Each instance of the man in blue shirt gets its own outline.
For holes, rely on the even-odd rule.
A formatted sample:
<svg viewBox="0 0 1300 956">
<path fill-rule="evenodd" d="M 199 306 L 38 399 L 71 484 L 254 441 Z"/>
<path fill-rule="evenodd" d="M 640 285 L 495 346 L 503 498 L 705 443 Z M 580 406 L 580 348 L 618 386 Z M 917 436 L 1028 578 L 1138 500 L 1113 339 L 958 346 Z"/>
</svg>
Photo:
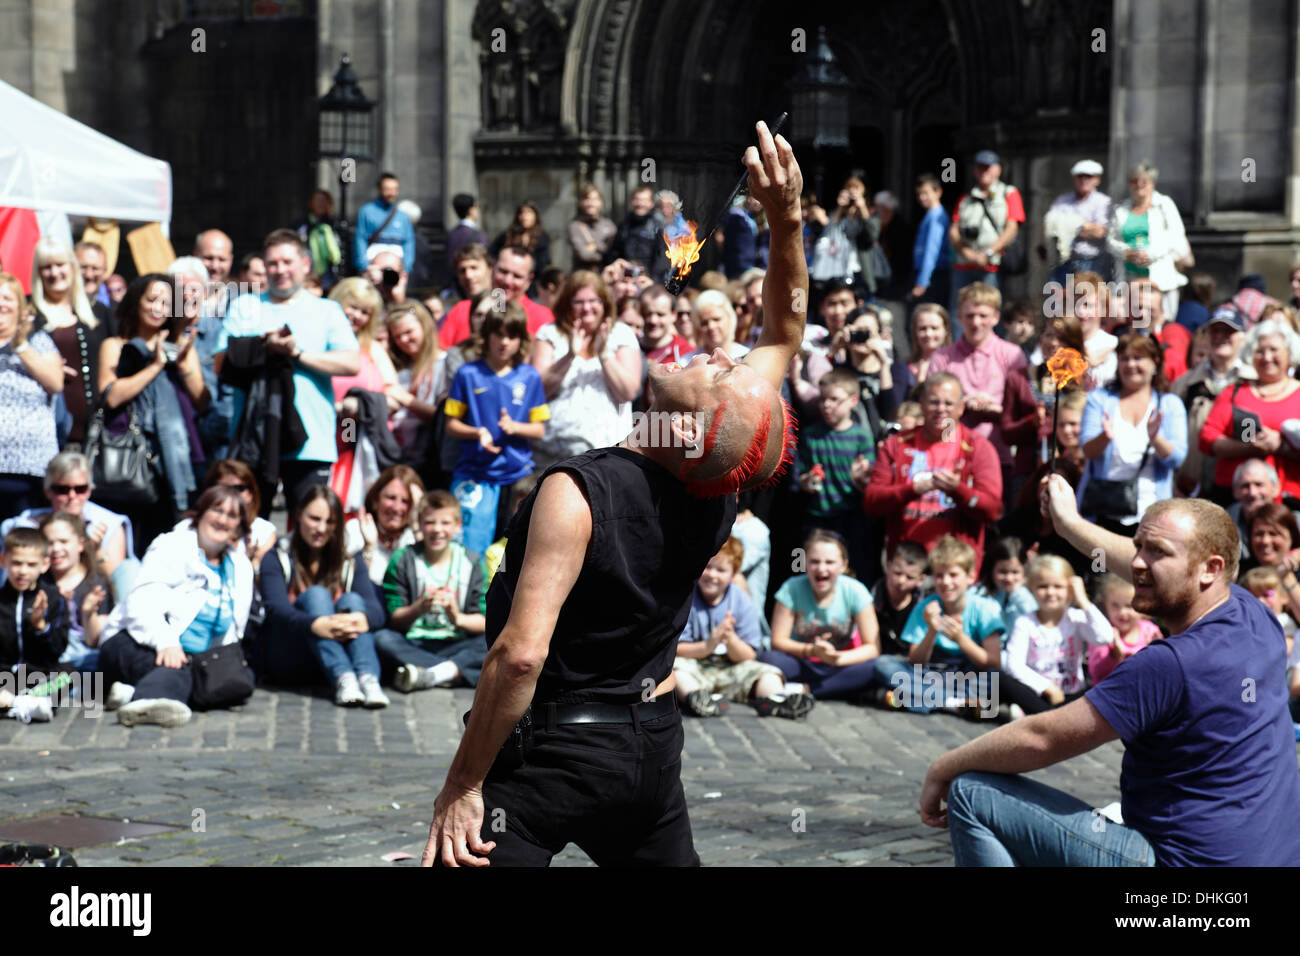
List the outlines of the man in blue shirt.
<svg viewBox="0 0 1300 956">
<path fill-rule="evenodd" d="M 264 257 L 269 281 L 265 292 L 239 296 L 228 308 L 214 347 L 213 363 L 219 375 L 231 337 L 263 336 L 268 353 L 290 356 L 294 363 L 294 405 L 308 438 L 297 452 L 282 461 L 280 474 L 290 512 L 294 509 L 299 492 L 315 482 L 328 484 L 331 465 L 337 460 L 336 421 L 332 377 L 358 375 L 360 368 L 360 349 L 349 322 L 337 302 L 312 295 L 301 285 L 312 269 L 311 251 L 295 231 L 279 228 L 264 240 Z M 235 388 L 232 398 L 232 435 L 243 414 L 247 394 Z M 263 502 L 273 499 L 275 488 L 263 489 Z"/>
<path fill-rule="evenodd" d="M 925 211 L 916 236 L 913 251 L 913 275 L 911 293 L 912 304 L 931 302 L 947 306 L 950 297 L 951 255 L 947 239 L 948 217 L 940 202 L 942 189 L 939 179 L 930 172 L 918 177 L 915 188 L 917 202 Z"/>
<path fill-rule="evenodd" d="M 1177 865 L 1300 866 L 1300 785 L 1284 676 L 1287 645 L 1275 616 L 1260 600 L 1233 584 L 1239 562 L 1236 525 L 1222 508 L 1202 499 L 1166 499 L 1148 508 L 1132 541 L 1105 531 L 1080 518 L 1072 490 L 1060 476 L 1051 476 L 1043 491 L 1055 529 L 1081 551 L 1104 555 L 1108 567 L 1133 581 L 1135 609 L 1162 619 L 1172 635 L 1127 660 L 1083 698 L 1054 711 L 1021 720 L 941 756 L 930 767 L 921 796 L 921 817 L 928 825 L 951 828 L 956 865 Z M 1088 751 L 1118 737 L 1126 746 L 1121 783 L 1123 825 L 1108 821 L 1079 800 L 1037 782 L 1015 776 Z"/>
<path fill-rule="evenodd" d="M 373 256 L 389 247 L 402 256 L 408 273 L 414 269 L 416 262 L 416 243 L 414 227 L 407 215 L 397 207 L 400 183 L 394 173 L 384 172 L 378 182 L 378 197 L 362 206 L 358 213 L 354 236 L 354 269 L 358 272 L 364 270 Z"/>
</svg>

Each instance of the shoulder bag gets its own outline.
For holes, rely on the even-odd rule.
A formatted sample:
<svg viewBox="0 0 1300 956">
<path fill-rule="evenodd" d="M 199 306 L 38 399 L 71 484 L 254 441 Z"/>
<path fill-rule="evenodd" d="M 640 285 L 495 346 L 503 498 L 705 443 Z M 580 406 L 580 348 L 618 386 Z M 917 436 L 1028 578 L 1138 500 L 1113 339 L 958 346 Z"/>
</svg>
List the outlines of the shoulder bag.
<svg viewBox="0 0 1300 956">
<path fill-rule="evenodd" d="M 127 430 L 119 435 L 110 434 L 104 426 L 104 408 L 98 408 L 88 429 L 86 445 L 91 467 L 91 475 L 96 497 L 119 505 L 135 505 L 156 503 L 158 495 L 157 464 L 148 439 L 140 429 L 134 401 L 129 407 L 129 420 Z"/>
<path fill-rule="evenodd" d="M 254 680 L 245 657 L 242 645 L 238 642 L 213 646 L 205 651 L 189 655 L 193 683 L 189 700 L 193 707 L 200 710 L 223 708 L 242 703 L 251 696 L 254 690 Z M 223 599 L 225 589 L 228 585 L 223 580 Z"/>
<path fill-rule="evenodd" d="M 1133 478 L 1123 480 L 1103 479 L 1095 476 L 1097 460 L 1089 463 L 1090 474 L 1080 506 L 1080 513 L 1086 516 L 1121 520 L 1138 514 L 1138 481 L 1151 455 L 1152 445 L 1149 440 L 1136 474 Z M 1159 411 L 1160 397 L 1157 393 L 1155 410 Z"/>
</svg>

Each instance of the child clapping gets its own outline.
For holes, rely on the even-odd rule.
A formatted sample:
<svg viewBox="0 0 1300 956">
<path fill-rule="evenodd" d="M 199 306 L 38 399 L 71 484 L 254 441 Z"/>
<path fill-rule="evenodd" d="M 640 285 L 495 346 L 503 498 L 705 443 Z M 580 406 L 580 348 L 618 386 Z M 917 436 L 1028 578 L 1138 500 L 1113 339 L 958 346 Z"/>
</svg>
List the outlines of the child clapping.
<svg viewBox="0 0 1300 956">
<path fill-rule="evenodd" d="M 1021 707 L 1026 714 L 1037 713 L 1059 706 L 1082 695 L 1086 688 L 1083 670 L 1086 649 L 1090 645 L 1106 648 L 1113 640 L 1113 631 L 1104 614 L 1089 601 L 1081 578 L 1075 575 L 1066 559 L 1053 555 L 1041 555 L 1030 562 L 1028 573 L 1029 586 L 1037 602 L 1037 611 L 1021 615 L 1017 620 L 1008 643 L 1006 664 L 1001 681 L 1002 695 Z"/>
</svg>

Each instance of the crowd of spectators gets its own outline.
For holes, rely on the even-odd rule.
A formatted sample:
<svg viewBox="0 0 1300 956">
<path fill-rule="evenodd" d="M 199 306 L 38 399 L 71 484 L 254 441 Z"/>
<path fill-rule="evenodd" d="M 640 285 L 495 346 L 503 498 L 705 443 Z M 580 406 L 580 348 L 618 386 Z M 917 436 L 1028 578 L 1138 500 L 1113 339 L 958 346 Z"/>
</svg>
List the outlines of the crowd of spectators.
<svg viewBox="0 0 1300 956">
<path fill-rule="evenodd" d="M 522 202 L 508 228 L 488 243 L 474 196 L 458 195 L 448 245 L 451 287 L 430 287 L 397 177 L 385 173 L 352 238 L 350 277 L 327 192 L 314 193 L 304 221 L 273 232 L 235 268 L 233 244 L 211 228 L 169 270 L 110 287 L 97 246 L 38 245 L 28 300 L 14 276 L 0 275 L 0 505 L 5 582 L 0 591 L 0 666 L 103 671 L 122 723 L 183 724 L 194 706 L 237 704 L 261 683 L 326 687 L 340 706 L 387 707 L 388 693 L 476 683 L 485 653 L 484 599 L 514 513 L 548 468 L 568 457 L 622 441 L 652 403 L 647 368 L 722 351 L 737 360 L 759 339 L 767 232 L 760 212 L 743 199 L 722 218 L 720 270 L 702 271 L 677 299 L 663 288 L 666 244 L 684 228 L 678 196 L 640 187 L 617 224 L 594 185 L 582 188 L 567 237 L 573 269 L 558 269 L 536 205 Z M 898 200 L 851 177 L 828 214 L 810 194 L 803 204 L 812 296 L 807 335 L 782 388 L 800 423 L 794 468 L 773 486 L 742 494 L 732 535 L 701 576 L 678 646 L 676 694 L 686 712 L 708 718 L 739 702 L 763 714 L 798 719 L 826 697 L 913 712 L 973 712 L 981 701 L 925 693 L 933 678 L 952 671 L 996 676 L 1009 717 L 1061 706 L 1161 635 L 1132 608 L 1132 589 L 1059 538 L 1037 505 L 1038 482 L 1051 470 L 1076 487 L 1081 510 L 1100 526 L 1130 537 L 1149 504 L 1173 496 L 1204 496 L 1229 507 L 1241 533 L 1244 581 L 1292 632 L 1300 614 L 1300 380 L 1299 268 L 1285 301 L 1271 298 L 1261 276 L 1244 276 L 1230 297 L 1195 268 L 1176 206 L 1156 189 L 1157 169 L 1137 165 L 1118 204 L 1100 192 L 1101 165 L 1085 159 L 1043 219 L 1054 276 L 1039 301 L 1004 302 L 1000 273 L 1014 270 L 1025 203 L 988 150 L 975 154 L 973 185 L 947 212 L 939 179 L 927 173 L 915 183 L 920 216 L 909 273 L 895 254 Z M 214 693 L 197 663 L 234 645 L 242 673 Z M 1061 346 L 1079 351 L 1088 370 L 1060 389 L 1046 363 Z M 0 704 L 18 719 L 49 719 L 50 699 L 28 693 Z M 282 499 L 285 527 L 267 520 Z"/>
</svg>

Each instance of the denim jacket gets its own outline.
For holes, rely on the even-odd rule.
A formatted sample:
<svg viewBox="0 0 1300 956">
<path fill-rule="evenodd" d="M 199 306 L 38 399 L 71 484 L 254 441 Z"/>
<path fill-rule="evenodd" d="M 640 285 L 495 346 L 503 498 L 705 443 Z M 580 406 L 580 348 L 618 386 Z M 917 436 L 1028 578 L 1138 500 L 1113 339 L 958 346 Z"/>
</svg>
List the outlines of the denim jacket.
<svg viewBox="0 0 1300 956">
<path fill-rule="evenodd" d="M 1161 458 L 1152 449 L 1151 460 L 1155 465 L 1153 478 L 1157 501 L 1172 497 L 1172 481 L 1174 473 L 1186 457 L 1188 449 L 1187 422 L 1186 408 L 1176 394 L 1165 392 L 1158 395 L 1159 408 L 1162 418 L 1158 434 L 1172 445 L 1169 457 Z M 1080 442 L 1081 446 L 1102 433 L 1102 417 L 1107 414 L 1113 421 L 1118 415 L 1119 394 L 1108 389 L 1098 388 L 1088 393 L 1081 424 Z M 1078 499 L 1081 503 L 1087 484 L 1091 477 L 1104 478 L 1110 470 L 1113 448 L 1109 445 L 1100 459 L 1089 462 L 1078 488 Z"/>
</svg>

